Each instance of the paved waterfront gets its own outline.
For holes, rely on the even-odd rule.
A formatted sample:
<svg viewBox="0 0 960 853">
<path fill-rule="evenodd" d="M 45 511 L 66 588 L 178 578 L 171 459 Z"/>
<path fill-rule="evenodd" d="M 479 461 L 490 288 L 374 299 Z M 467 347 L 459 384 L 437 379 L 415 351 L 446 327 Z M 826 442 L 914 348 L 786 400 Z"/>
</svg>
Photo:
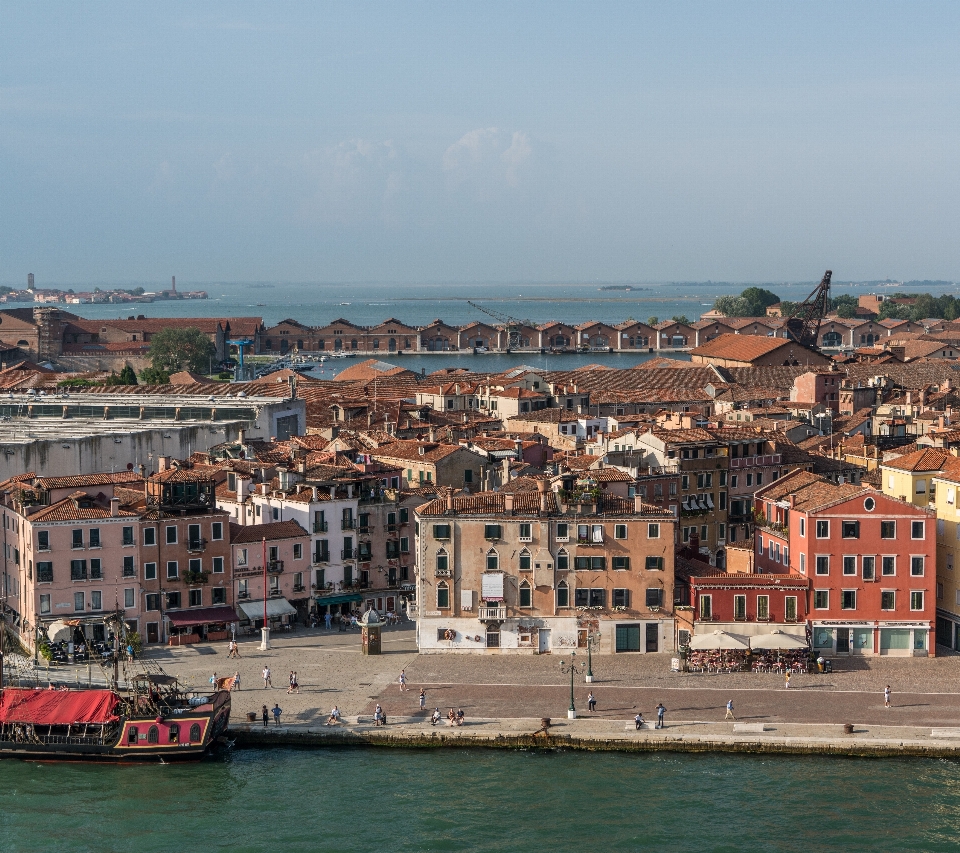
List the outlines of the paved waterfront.
<svg viewBox="0 0 960 853">
<path fill-rule="evenodd" d="M 361 656 L 359 632 L 304 630 L 274 637 L 271 651 L 260 652 L 258 639 L 248 638 L 240 643 L 241 660 L 228 660 L 226 643 L 150 651 L 150 655 L 185 683 L 202 686 L 214 671 L 223 676 L 240 671 L 242 688 L 234 697 L 234 722 L 241 722 L 245 713 L 279 701 L 285 725 L 317 726 L 335 703 L 346 716 L 370 715 L 378 700 L 392 720 L 419 721 L 418 694 L 421 686 L 427 690 L 427 708 L 463 707 L 468 720 L 529 728 L 529 721 L 548 716 L 565 724 L 569 699 L 569 677 L 559 672 L 560 655 L 417 655 L 411 625 L 384 630 L 382 656 Z M 668 731 L 680 728 L 731 731 L 731 723 L 722 723 L 726 701 L 733 698 L 738 721 L 783 726 L 835 727 L 848 722 L 874 730 L 904 727 L 921 729 L 960 726 L 960 655 L 926 659 L 879 658 L 835 659 L 832 675 L 793 675 L 790 690 L 784 689 L 782 675 L 745 673 L 716 675 L 670 673 L 670 655 L 594 655 L 595 684 L 587 686 L 579 675 L 574 682 L 580 729 L 587 726 L 586 696 L 591 687 L 599 702 L 593 726 L 619 732 L 639 709 L 649 720 L 658 701 L 667 706 Z M 287 680 L 291 668 L 299 673 L 301 693 L 287 695 Z M 274 688 L 263 689 L 260 674 L 265 663 L 272 669 Z M 882 690 L 889 683 L 893 692 L 893 708 L 884 709 Z M 397 679 L 402 667 L 408 675 L 408 690 L 401 695 Z"/>
</svg>

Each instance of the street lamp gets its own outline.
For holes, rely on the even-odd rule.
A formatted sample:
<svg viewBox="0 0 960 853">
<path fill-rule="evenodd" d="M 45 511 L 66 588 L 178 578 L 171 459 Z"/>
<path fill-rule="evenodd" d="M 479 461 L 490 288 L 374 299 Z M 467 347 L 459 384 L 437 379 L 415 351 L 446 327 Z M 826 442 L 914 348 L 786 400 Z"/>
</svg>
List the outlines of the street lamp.
<svg viewBox="0 0 960 853">
<path fill-rule="evenodd" d="M 592 648 L 595 642 L 599 642 L 599 634 L 595 632 L 587 634 L 587 645 L 588 655 L 587 670 L 585 678 L 585 683 L 593 683 L 594 677 L 592 670 Z"/>
<path fill-rule="evenodd" d="M 574 659 L 576 656 L 576 652 L 572 651 L 569 663 L 560 660 L 561 673 L 570 673 L 570 706 L 568 710 L 568 719 L 576 719 L 576 712 L 574 696 L 574 678 L 575 674 L 584 672 L 584 666 L 578 665 Z"/>
</svg>

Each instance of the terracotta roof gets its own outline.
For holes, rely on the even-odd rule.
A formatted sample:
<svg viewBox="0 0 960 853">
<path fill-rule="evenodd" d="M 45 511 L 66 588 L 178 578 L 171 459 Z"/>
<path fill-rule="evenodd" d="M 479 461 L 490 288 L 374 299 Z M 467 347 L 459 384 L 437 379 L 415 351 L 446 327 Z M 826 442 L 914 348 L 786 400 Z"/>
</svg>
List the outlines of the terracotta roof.
<svg viewBox="0 0 960 853">
<path fill-rule="evenodd" d="M 381 446 L 372 450 L 371 455 L 377 458 L 395 459 L 409 461 L 418 461 L 433 462 L 438 461 L 455 452 L 461 450 L 469 452 L 467 448 L 456 445 L 414 441 L 397 441 L 391 444 Z M 424 450 L 423 454 L 419 453 L 421 448 Z"/>
<path fill-rule="evenodd" d="M 106 519 L 112 517 L 109 503 L 105 505 L 84 493 L 76 493 L 30 515 L 29 520 L 33 523 L 40 521 L 48 522 L 61 521 L 73 521 Z M 119 512 L 119 517 L 134 517 L 138 514 L 121 508 Z"/>
<path fill-rule="evenodd" d="M 103 473 L 84 475 L 77 475 L 58 477 L 42 477 L 37 479 L 35 485 L 46 490 L 65 488 L 81 488 L 123 483 L 130 484 L 144 480 L 137 471 L 123 471 L 114 473 Z"/>
<path fill-rule="evenodd" d="M 295 520 L 282 521 L 248 526 L 242 526 L 234 523 L 230 523 L 231 544 L 243 544 L 260 542 L 265 539 L 271 541 L 299 538 L 309 535 L 307 531 Z"/>
<path fill-rule="evenodd" d="M 938 471 L 942 469 L 947 460 L 952 455 L 943 450 L 935 448 L 924 448 L 884 462 L 883 467 L 904 471 L 915 472 L 923 472 Z"/>
<path fill-rule="evenodd" d="M 726 334 L 717 337 L 691 350 L 689 354 L 699 356 L 710 357 L 749 362 L 785 347 L 793 348 L 799 350 L 805 350 L 791 340 L 782 338 L 745 335 L 738 335 Z"/>
</svg>

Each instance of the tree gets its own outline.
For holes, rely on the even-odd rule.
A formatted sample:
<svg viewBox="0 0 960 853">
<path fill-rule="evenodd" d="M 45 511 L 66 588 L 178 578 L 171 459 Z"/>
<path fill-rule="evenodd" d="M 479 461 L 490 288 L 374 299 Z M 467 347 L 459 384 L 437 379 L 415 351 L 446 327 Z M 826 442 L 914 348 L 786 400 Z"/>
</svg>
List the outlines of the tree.
<svg viewBox="0 0 960 853">
<path fill-rule="evenodd" d="M 746 316 L 765 316 L 766 308 L 779 302 L 780 300 L 776 294 L 763 288 L 755 287 L 749 287 L 742 291 L 740 297 L 748 302 L 750 309 L 750 314 Z"/>
<path fill-rule="evenodd" d="M 140 378 L 146 385 L 158 385 L 169 384 L 170 377 L 168 372 L 159 367 L 148 367 L 141 371 Z"/>
<path fill-rule="evenodd" d="M 211 359 L 215 352 L 215 347 L 206 335 L 193 326 L 185 328 L 166 328 L 152 338 L 150 345 L 151 366 L 170 374 L 184 369 L 196 372 L 208 372 Z"/>
<path fill-rule="evenodd" d="M 109 386 L 128 385 L 138 385 L 136 374 L 128 363 L 124 367 L 119 374 L 112 373 L 104 383 Z"/>
<path fill-rule="evenodd" d="M 856 307 L 846 303 L 841 303 L 836 309 L 838 317 L 842 319 L 849 319 L 854 317 L 856 312 Z"/>
<path fill-rule="evenodd" d="M 647 324 L 652 327 L 657 325 L 660 321 L 659 322 L 659 317 L 655 316 L 650 316 L 648 319 Z"/>
<path fill-rule="evenodd" d="M 682 315 L 674 315 L 671 320 L 676 323 L 684 324 L 689 325 L 689 321 L 690 322 L 686 316 L 681 314 Z"/>
<path fill-rule="evenodd" d="M 748 316 L 750 306 L 748 302 L 740 296 L 721 296 L 716 299 L 714 305 L 714 310 L 718 311 L 727 317 L 735 317 Z"/>
</svg>

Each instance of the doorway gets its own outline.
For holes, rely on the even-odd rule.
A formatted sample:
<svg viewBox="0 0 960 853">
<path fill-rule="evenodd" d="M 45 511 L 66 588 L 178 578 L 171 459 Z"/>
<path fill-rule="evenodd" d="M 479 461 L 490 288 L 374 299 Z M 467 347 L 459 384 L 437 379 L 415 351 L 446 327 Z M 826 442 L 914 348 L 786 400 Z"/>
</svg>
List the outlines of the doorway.
<svg viewBox="0 0 960 853">
<path fill-rule="evenodd" d="M 487 626 L 486 633 L 486 648 L 500 648 L 500 626 L 498 622 Z"/>
<path fill-rule="evenodd" d="M 155 622 L 149 622 L 147 625 L 147 643 L 159 643 L 159 623 Z"/>
<path fill-rule="evenodd" d="M 538 652 L 541 654 L 548 653 L 551 648 L 551 630 L 546 628 L 539 628 Z"/>
<path fill-rule="evenodd" d="M 646 626 L 646 652 L 659 652 L 659 623 L 648 623 Z"/>
<path fill-rule="evenodd" d="M 850 629 L 846 628 L 837 628 L 836 643 L 836 654 L 848 654 L 850 651 Z"/>
</svg>

